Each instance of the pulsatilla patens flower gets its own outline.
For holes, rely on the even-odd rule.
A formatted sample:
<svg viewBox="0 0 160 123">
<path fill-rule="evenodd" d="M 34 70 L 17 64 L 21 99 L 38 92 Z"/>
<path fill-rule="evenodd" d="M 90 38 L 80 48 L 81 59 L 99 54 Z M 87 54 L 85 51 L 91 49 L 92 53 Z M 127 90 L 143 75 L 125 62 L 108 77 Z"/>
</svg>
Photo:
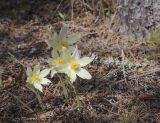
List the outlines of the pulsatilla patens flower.
<svg viewBox="0 0 160 123">
<path fill-rule="evenodd" d="M 63 26 L 60 31 L 58 35 L 56 31 L 53 35 L 54 36 L 51 36 L 47 42 L 48 46 L 53 48 L 53 50 L 62 50 L 63 48 L 67 48 L 74 43 L 80 38 L 80 34 L 76 34 L 69 36 L 67 36 L 67 27 L 65 27 Z"/>
<path fill-rule="evenodd" d="M 52 58 L 49 58 L 48 61 L 49 66 L 50 64 L 51 72 L 51 79 L 54 75 L 55 74 L 61 71 L 58 70 L 62 70 L 61 69 L 64 64 L 66 64 L 66 60 L 68 55 L 66 54 L 69 54 L 69 50 L 63 50 L 60 52 L 59 53 L 54 51 L 54 49 L 51 54 L 52 54 Z"/>
<path fill-rule="evenodd" d="M 45 69 L 41 71 L 40 72 L 40 68 L 37 64 L 33 69 L 33 71 L 31 67 L 27 67 L 27 73 L 26 71 L 27 75 L 27 83 L 33 86 L 37 89 L 42 92 L 42 85 L 47 85 L 52 82 L 48 79 L 46 78 L 45 77 L 49 74 L 50 70 L 49 69 Z"/>
<path fill-rule="evenodd" d="M 63 73 L 67 74 L 71 81 L 72 82 L 74 82 L 76 80 L 77 76 L 78 76 L 84 79 L 91 79 L 91 76 L 89 72 L 83 68 L 81 68 L 92 62 L 93 60 L 93 58 L 87 57 L 80 58 L 80 55 L 77 48 L 76 48 L 74 52 L 71 54 L 72 53 L 66 50 L 67 51 L 63 53 L 66 53 L 64 61 L 65 65 L 64 63 L 60 68 L 59 66 L 59 72 L 63 72 Z"/>
</svg>

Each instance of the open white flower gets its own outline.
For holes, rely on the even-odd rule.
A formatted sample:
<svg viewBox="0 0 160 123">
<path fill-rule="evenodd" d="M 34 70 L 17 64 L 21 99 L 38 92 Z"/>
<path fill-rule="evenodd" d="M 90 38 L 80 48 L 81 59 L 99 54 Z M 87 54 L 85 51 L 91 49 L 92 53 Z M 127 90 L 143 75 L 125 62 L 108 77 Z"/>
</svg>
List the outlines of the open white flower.
<svg viewBox="0 0 160 123">
<path fill-rule="evenodd" d="M 47 85 L 52 82 L 48 79 L 46 78 L 45 77 L 49 74 L 50 70 L 49 69 L 45 69 L 41 71 L 40 72 L 40 67 L 37 65 L 33 68 L 33 72 L 31 68 L 32 67 L 27 67 L 27 73 L 26 71 L 27 75 L 27 84 L 28 82 L 31 86 L 32 85 L 37 89 L 42 92 L 42 85 Z"/>
<path fill-rule="evenodd" d="M 71 82 L 74 82 L 76 80 L 77 76 L 77 75 L 82 78 L 85 79 L 91 79 L 92 77 L 88 71 L 83 68 L 81 68 L 92 62 L 93 60 L 93 58 L 87 57 L 80 58 L 80 55 L 77 48 L 76 48 L 72 55 L 70 54 L 72 53 L 68 53 L 64 56 L 66 56 L 65 59 L 65 64 L 60 67 L 59 66 L 59 71 L 62 72 L 63 72 L 68 75 L 69 79 L 70 77 Z"/>
<path fill-rule="evenodd" d="M 49 40 L 47 42 L 48 46 L 53 48 L 53 50 L 62 50 L 63 48 L 67 48 L 74 43 L 80 38 L 80 34 L 75 34 L 68 37 L 67 36 L 67 27 L 65 27 L 63 26 L 60 31 L 58 35 L 56 31 L 53 36 L 51 36 Z"/>
<path fill-rule="evenodd" d="M 61 72 L 59 70 L 62 68 L 60 67 L 66 63 L 66 60 L 64 59 L 66 59 L 68 55 L 66 55 L 70 53 L 69 50 L 64 50 L 60 53 L 59 54 L 55 51 L 53 50 L 51 54 L 52 54 L 52 58 L 49 58 L 48 61 L 49 66 L 50 64 L 51 70 L 51 79 L 57 72 Z"/>
</svg>

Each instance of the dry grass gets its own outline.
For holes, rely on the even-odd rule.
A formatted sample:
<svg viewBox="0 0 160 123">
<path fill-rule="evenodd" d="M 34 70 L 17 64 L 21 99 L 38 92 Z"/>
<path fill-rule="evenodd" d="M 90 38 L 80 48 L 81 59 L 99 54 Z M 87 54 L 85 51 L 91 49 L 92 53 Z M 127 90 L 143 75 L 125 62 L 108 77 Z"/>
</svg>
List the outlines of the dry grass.
<svg viewBox="0 0 160 123">
<path fill-rule="evenodd" d="M 115 5 L 112 0 L 107 3 L 102 0 L 97 2 L 96 7 L 95 5 L 96 1 L 91 0 L 74 0 L 73 4 L 67 1 L 49 2 L 49 1 L 42 3 L 38 2 L 33 10 L 31 14 L 26 13 L 22 16 L 18 14 L 16 18 L 4 18 L 0 19 L 0 64 L 1 62 L 0 70 L 3 87 L 0 91 L 0 122 L 13 122 L 17 123 L 34 122 L 44 122 L 48 123 L 52 122 L 59 123 L 63 122 L 68 123 L 80 122 L 89 123 L 110 123 L 114 122 L 127 123 L 138 122 L 142 123 L 151 122 L 159 122 L 160 116 L 160 78 L 159 55 L 160 51 L 158 46 L 151 46 L 143 43 L 138 43 L 130 41 L 130 37 L 123 35 L 118 32 L 118 18 L 115 10 L 113 11 Z M 38 61 L 43 66 L 45 66 L 45 59 L 50 56 L 48 48 L 45 41 L 54 30 L 58 31 L 63 23 L 69 27 L 69 33 L 78 32 L 83 36 L 77 44 L 83 55 L 91 56 L 92 55 L 97 55 L 93 63 L 86 68 L 92 73 L 93 79 L 89 81 L 78 79 L 78 91 L 80 99 L 82 103 L 82 107 L 76 109 L 76 102 L 72 92 L 70 92 L 69 98 L 64 98 L 62 90 L 58 85 L 58 79 L 56 76 L 52 81 L 53 83 L 48 87 L 44 87 L 44 93 L 41 94 L 42 100 L 46 110 L 42 111 L 35 94 L 26 87 L 25 82 L 26 81 L 25 68 L 26 64 L 35 65 Z M 63 14 L 64 18 L 59 17 L 58 11 Z M 28 17 L 28 21 L 24 19 L 24 15 Z"/>
</svg>

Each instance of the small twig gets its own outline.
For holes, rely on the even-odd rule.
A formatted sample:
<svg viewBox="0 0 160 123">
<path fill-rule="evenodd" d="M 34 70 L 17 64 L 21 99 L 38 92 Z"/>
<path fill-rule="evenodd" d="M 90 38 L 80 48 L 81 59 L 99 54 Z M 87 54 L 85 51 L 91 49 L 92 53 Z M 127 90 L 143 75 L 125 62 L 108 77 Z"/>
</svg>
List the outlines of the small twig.
<svg viewBox="0 0 160 123">
<path fill-rule="evenodd" d="M 152 74 L 158 72 L 160 72 L 160 69 L 156 69 L 156 70 L 142 73 L 138 75 L 137 74 L 135 75 L 130 76 L 128 79 L 130 80 L 136 78 L 143 77 L 143 76 Z"/>
<path fill-rule="evenodd" d="M 129 78 L 127 78 L 129 82 L 131 80 L 137 78 L 138 78 L 152 74 L 157 73 L 155 72 L 160 72 L 160 69 L 155 69 L 157 70 L 152 71 L 154 70 L 151 71 L 142 73 L 137 75 L 138 74 L 135 74 L 127 77 Z M 126 80 L 124 79 L 120 79 L 122 80 L 114 81 L 110 81 L 116 83 L 123 82 Z M 98 87 L 104 86 L 106 83 L 102 84 Z M 106 79 L 103 79 L 105 78 L 101 79 L 102 81 Z"/>
<path fill-rule="evenodd" d="M 146 72 L 138 75 L 136 74 L 135 76 L 135 74 L 128 77 L 127 79 L 130 80 L 137 78 L 138 78 L 152 74 L 158 72 L 160 72 L 160 69 L 157 69 L 157 70 Z M 124 79 L 120 80 L 116 82 L 122 82 L 126 80 Z M 157 84 L 157 86 L 158 86 L 158 85 Z"/>
<path fill-rule="evenodd" d="M 7 53 L 10 55 L 13 59 L 14 57 L 14 60 L 20 64 L 21 64 L 25 69 L 26 65 L 22 63 L 10 52 Z"/>
<path fill-rule="evenodd" d="M 89 10 L 94 11 L 94 9 L 88 4 L 83 0 L 80 0 L 80 1 L 84 6 L 86 10 L 89 9 Z M 94 4 L 93 3 L 93 5 L 94 5 Z M 88 9 L 86 9 L 86 8 L 87 8 Z"/>
<path fill-rule="evenodd" d="M 25 107 L 30 111 L 33 113 L 35 112 L 27 105 L 22 101 L 15 95 L 11 93 L 8 91 L 6 92 L 13 97 Z"/>
<path fill-rule="evenodd" d="M 122 69 L 125 82 L 126 83 L 127 83 L 126 70 L 125 72 L 124 60 L 125 60 L 123 48 L 121 52 L 122 62 Z"/>
<path fill-rule="evenodd" d="M 129 52 L 129 53 L 134 60 L 135 61 L 137 62 L 138 61 L 130 49 Z"/>
<path fill-rule="evenodd" d="M 71 22 L 73 20 L 74 12 L 73 12 L 74 0 L 71 0 Z"/>
<path fill-rule="evenodd" d="M 54 15 L 55 15 L 60 7 L 63 1 L 64 0 L 61 0 L 59 4 L 54 12 L 53 16 Z"/>
<path fill-rule="evenodd" d="M 95 107 L 101 108 L 108 111 L 108 112 L 113 114 L 116 115 L 120 116 L 120 114 L 110 111 L 106 108 L 103 107 L 99 105 L 91 105 Z"/>
<path fill-rule="evenodd" d="M 41 107 L 43 111 L 45 110 L 45 106 L 44 106 L 40 95 L 38 91 L 34 90 L 32 87 L 26 86 L 26 87 L 32 91 L 36 96 Z"/>
<path fill-rule="evenodd" d="M 77 90 L 77 85 L 76 81 L 74 86 L 69 80 L 68 82 L 69 84 L 73 89 L 77 103 L 77 108 L 81 107 L 82 105 L 80 101 L 80 100 Z M 65 78 L 67 80 L 68 80 L 66 75 Z"/>
</svg>

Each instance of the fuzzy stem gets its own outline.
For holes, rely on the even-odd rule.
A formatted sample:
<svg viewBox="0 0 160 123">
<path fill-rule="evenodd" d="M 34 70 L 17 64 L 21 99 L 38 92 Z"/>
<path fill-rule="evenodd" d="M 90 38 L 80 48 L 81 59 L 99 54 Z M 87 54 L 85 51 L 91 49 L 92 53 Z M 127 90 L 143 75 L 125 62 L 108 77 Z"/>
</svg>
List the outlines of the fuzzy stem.
<svg viewBox="0 0 160 123">
<path fill-rule="evenodd" d="M 62 77 L 58 75 L 60 82 L 61 87 L 62 86 L 64 96 L 66 97 L 64 98 L 68 98 L 68 92 L 66 86 L 65 88 L 65 83 L 63 82 Z"/>
<path fill-rule="evenodd" d="M 81 107 L 82 104 L 81 104 L 79 96 L 77 90 L 77 83 L 75 81 L 75 87 L 74 85 L 72 86 L 75 94 L 75 96 L 77 103 L 77 107 Z"/>
</svg>

